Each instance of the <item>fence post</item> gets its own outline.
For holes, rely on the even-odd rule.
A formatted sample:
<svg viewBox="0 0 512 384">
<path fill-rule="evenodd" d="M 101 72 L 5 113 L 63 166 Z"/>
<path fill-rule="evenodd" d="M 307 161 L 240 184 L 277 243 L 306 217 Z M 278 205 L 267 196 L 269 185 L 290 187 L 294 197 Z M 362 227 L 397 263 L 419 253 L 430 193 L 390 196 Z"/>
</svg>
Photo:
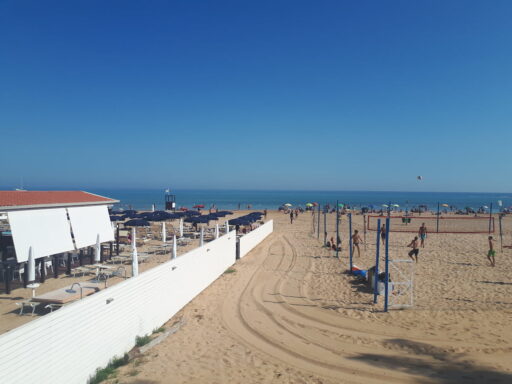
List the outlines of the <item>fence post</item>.
<svg viewBox="0 0 512 384">
<path fill-rule="evenodd" d="M 375 232 L 377 232 L 376 245 L 376 261 L 375 266 L 374 287 L 374 304 L 376 304 L 378 300 L 378 284 L 379 266 L 379 262 L 380 242 L 380 232 L 379 230 Z M 381 220 L 379 218 L 377 221 L 377 227 L 380 228 L 380 224 Z"/>
<path fill-rule="evenodd" d="M 389 222 L 389 218 L 387 218 L 386 221 L 386 229 L 385 256 L 385 296 L 384 311 L 386 312 L 388 311 L 389 289 L 389 235 L 389 227 L 390 223 Z"/>
</svg>

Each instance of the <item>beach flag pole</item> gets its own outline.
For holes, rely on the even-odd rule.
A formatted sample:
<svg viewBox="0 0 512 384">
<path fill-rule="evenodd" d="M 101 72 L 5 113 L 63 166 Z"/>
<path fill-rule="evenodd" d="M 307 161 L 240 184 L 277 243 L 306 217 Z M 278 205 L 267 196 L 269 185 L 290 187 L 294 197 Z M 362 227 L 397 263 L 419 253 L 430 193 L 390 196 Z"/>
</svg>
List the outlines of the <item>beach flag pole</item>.
<svg viewBox="0 0 512 384">
<path fill-rule="evenodd" d="M 376 304 L 378 300 L 378 286 L 379 264 L 380 242 L 380 231 L 375 231 L 377 232 L 376 247 L 376 254 L 374 282 L 374 304 Z M 377 219 L 377 228 L 380 228 L 381 219 Z"/>
<path fill-rule="evenodd" d="M 386 312 L 388 311 L 389 291 L 389 230 L 390 222 L 389 218 L 390 217 L 386 218 L 386 222 L 385 253 L 385 296 L 384 311 Z"/>
<path fill-rule="evenodd" d="M 318 206 L 318 210 L 317 227 L 317 239 L 319 239 L 320 223 L 320 203 Z"/>
<path fill-rule="evenodd" d="M 437 206 L 437 212 L 436 227 L 436 231 L 438 234 L 439 230 L 439 226 L 440 210 L 440 204 L 438 201 Z"/>
<path fill-rule="evenodd" d="M 493 205 L 491 201 L 489 208 L 490 206 L 489 219 L 489 235 L 491 232 L 491 227 L 492 219 L 492 215 Z"/>
<path fill-rule="evenodd" d="M 350 266 L 349 273 L 352 273 L 353 261 L 352 239 L 352 214 L 350 213 L 348 213 L 349 223 L 349 251 L 350 259 L 349 257 L 350 262 Z"/>
<path fill-rule="evenodd" d="M 336 258 L 340 259 L 339 258 L 339 217 L 339 204 L 337 199 L 336 204 L 336 249 Z"/>
</svg>

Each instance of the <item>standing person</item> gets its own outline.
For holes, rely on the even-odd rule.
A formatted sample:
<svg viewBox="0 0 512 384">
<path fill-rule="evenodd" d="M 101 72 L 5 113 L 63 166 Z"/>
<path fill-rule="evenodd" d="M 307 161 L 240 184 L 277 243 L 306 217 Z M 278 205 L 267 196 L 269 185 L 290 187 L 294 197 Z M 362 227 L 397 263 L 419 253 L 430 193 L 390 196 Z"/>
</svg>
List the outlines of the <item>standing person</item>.
<svg viewBox="0 0 512 384">
<path fill-rule="evenodd" d="M 487 257 L 492 267 L 495 267 L 495 253 L 493 241 L 493 237 L 489 235 L 488 239 L 489 249 L 487 255 Z"/>
<path fill-rule="evenodd" d="M 241 207 L 241 203 L 238 203 L 238 209 L 239 211 Z"/>
<path fill-rule="evenodd" d="M 290 211 L 290 223 L 293 224 L 294 215 L 293 211 Z"/>
<path fill-rule="evenodd" d="M 386 236 L 386 225 L 384 224 L 382 224 L 380 232 L 381 240 L 383 245 L 385 244 Z"/>
<path fill-rule="evenodd" d="M 358 232 L 358 230 L 354 230 L 354 234 L 352 236 L 352 241 L 353 245 L 352 250 L 352 254 L 354 254 L 354 250 L 357 248 L 358 253 L 358 257 L 360 257 L 360 252 L 359 243 L 363 241 L 362 240 Z"/>
<path fill-rule="evenodd" d="M 295 211 L 295 219 L 297 219 L 299 211 L 297 208 Z"/>
<path fill-rule="evenodd" d="M 267 209 L 265 209 L 264 212 L 264 217 L 266 220 L 267 214 Z"/>
<path fill-rule="evenodd" d="M 409 247 L 413 249 L 408 253 L 408 254 L 411 259 L 416 261 L 417 264 L 418 260 L 419 251 L 418 244 L 418 237 L 416 236 L 411 242 L 408 246 Z M 415 256 L 415 260 L 414 258 Z"/>
<path fill-rule="evenodd" d="M 419 228 L 419 232 L 418 232 L 421 242 L 421 247 L 424 248 L 424 243 L 427 236 L 427 228 L 425 225 L 425 223 L 422 223 L 421 227 Z"/>
</svg>

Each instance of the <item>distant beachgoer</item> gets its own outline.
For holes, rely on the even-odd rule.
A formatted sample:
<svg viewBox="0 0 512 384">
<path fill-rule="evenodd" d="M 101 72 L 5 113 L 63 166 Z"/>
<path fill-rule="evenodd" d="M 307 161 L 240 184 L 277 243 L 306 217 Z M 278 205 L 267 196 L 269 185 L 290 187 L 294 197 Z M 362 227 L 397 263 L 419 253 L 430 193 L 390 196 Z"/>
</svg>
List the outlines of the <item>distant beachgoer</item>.
<svg viewBox="0 0 512 384">
<path fill-rule="evenodd" d="M 358 253 L 358 257 L 360 257 L 360 252 L 359 243 L 363 241 L 362 240 L 358 232 L 358 230 L 354 230 L 354 234 L 352 236 L 352 241 L 353 245 L 352 250 L 352 255 L 354 255 L 354 250 L 357 249 Z"/>
<path fill-rule="evenodd" d="M 385 244 L 386 236 L 386 225 L 384 224 L 382 224 L 380 232 L 381 240 L 382 240 L 382 244 Z"/>
<path fill-rule="evenodd" d="M 488 237 L 489 249 L 487 255 L 488 260 L 489 260 L 492 267 L 495 267 L 495 255 L 496 253 L 494 249 L 493 238 L 494 237 L 490 236 Z"/>
<path fill-rule="evenodd" d="M 267 209 L 265 209 L 264 212 L 264 217 L 266 220 L 267 214 Z"/>
<path fill-rule="evenodd" d="M 290 213 L 290 223 L 293 224 L 294 215 L 292 210 Z"/>
<path fill-rule="evenodd" d="M 427 228 L 425 225 L 425 223 L 422 223 L 421 227 L 419 228 L 419 232 L 418 232 L 421 242 L 421 247 L 424 248 L 424 243 L 427 236 Z"/>
<path fill-rule="evenodd" d="M 238 203 L 238 209 L 239 211 L 241 207 L 241 203 Z"/>
<path fill-rule="evenodd" d="M 416 261 L 417 264 L 418 260 L 419 251 L 418 244 L 418 237 L 416 236 L 411 242 L 408 246 L 409 247 L 413 249 L 408 253 L 408 254 L 411 259 Z"/>
<path fill-rule="evenodd" d="M 295 211 L 295 218 L 299 217 L 298 216 L 299 211 L 297 208 Z"/>
</svg>

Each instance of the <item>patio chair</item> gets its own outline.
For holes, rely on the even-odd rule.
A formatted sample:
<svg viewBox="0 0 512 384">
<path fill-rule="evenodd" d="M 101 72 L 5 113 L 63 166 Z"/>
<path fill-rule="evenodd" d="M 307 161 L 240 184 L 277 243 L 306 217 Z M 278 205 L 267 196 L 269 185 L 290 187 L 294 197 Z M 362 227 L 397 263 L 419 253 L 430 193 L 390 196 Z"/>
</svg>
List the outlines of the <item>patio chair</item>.
<svg viewBox="0 0 512 384">
<path fill-rule="evenodd" d="M 23 312 L 25 307 L 29 307 L 32 309 L 31 314 L 33 317 L 36 307 L 41 303 L 37 302 L 31 301 L 31 299 L 28 299 L 21 302 L 16 302 L 16 305 L 20 307 L 20 310 L 19 315 L 23 315 Z"/>
</svg>

